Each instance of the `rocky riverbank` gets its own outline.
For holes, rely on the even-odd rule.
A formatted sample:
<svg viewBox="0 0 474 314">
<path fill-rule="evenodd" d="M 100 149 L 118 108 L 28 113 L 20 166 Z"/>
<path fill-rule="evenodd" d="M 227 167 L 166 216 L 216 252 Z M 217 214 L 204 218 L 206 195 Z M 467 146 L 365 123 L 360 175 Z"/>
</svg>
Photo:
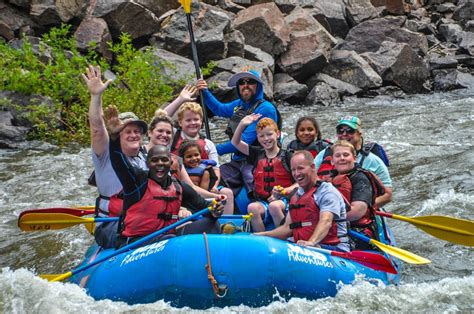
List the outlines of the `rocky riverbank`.
<svg viewBox="0 0 474 314">
<path fill-rule="evenodd" d="M 213 61 L 217 64 L 208 80 L 217 86 L 216 93 L 221 99 L 232 99 L 233 91 L 227 87 L 227 80 L 233 74 L 249 66 L 261 73 L 265 84 L 265 93 L 268 98 L 283 104 L 330 105 L 343 101 L 348 97 L 372 97 L 380 95 L 403 97 L 408 94 L 446 91 L 461 88 L 474 88 L 474 0 L 296 0 L 254 1 L 245 5 L 240 1 L 209 0 L 202 2 L 193 2 L 192 17 L 200 64 Z M 26 39 L 38 44 L 38 36 L 52 27 L 65 23 L 72 24 L 78 47 L 85 50 L 91 41 L 96 43 L 96 50 L 108 60 L 113 59 L 106 43 L 119 37 L 122 32 L 130 34 L 137 46 L 152 49 L 157 58 L 172 63 L 183 78 L 194 76 L 194 67 L 190 52 L 190 43 L 185 16 L 177 1 L 161 0 L 109 1 L 89 0 L 36 1 L 8 0 L 0 4 L 0 36 L 15 47 Z M 31 126 L 18 118 L 10 106 L 3 105 L 0 114 L 0 147 L 10 147 L 24 139 Z M 36 102 L 40 95 L 24 95 L 0 90 L 0 103 L 22 105 L 33 97 Z M 49 61 L 45 50 L 37 51 L 44 54 L 45 63 Z"/>
</svg>

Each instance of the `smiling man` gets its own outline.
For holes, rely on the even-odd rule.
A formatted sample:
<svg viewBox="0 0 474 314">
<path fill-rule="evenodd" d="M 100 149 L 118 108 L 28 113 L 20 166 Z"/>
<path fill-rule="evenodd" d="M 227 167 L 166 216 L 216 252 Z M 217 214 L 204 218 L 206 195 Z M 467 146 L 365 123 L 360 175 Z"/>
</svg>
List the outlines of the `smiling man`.
<svg viewBox="0 0 474 314">
<path fill-rule="evenodd" d="M 391 201 L 392 195 L 392 181 L 387 167 L 379 157 L 370 152 L 362 152 L 363 142 L 363 134 L 361 126 L 362 122 L 358 117 L 354 116 L 346 117 L 339 120 L 336 129 L 337 136 L 338 140 L 345 140 L 349 142 L 353 145 L 357 152 L 356 161 L 361 168 L 368 170 L 376 174 L 383 184 L 385 188 L 385 193 L 377 198 L 376 202 L 379 207 L 381 207 Z M 327 148 L 318 154 L 314 160 L 315 165 L 318 170 L 324 158 L 331 155 L 331 148 Z"/>
<path fill-rule="evenodd" d="M 289 215 L 287 216 L 283 225 L 271 231 L 261 232 L 255 234 L 285 239 L 293 235 L 295 243 L 305 246 L 315 246 L 333 250 L 346 251 L 350 251 L 347 234 L 347 229 L 345 221 L 346 217 L 346 211 L 344 202 L 341 195 L 332 184 L 318 180 L 318 178 L 313 161 L 313 157 L 309 151 L 296 151 L 291 160 L 291 171 L 294 179 L 299 186 L 296 192 L 291 198 L 289 204 Z"/>
<path fill-rule="evenodd" d="M 247 70 L 235 74 L 228 80 L 228 86 L 236 88 L 238 99 L 227 103 L 223 103 L 216 99 L 213 94 L 209 91 L 206 81 L 199 79 L 196 85 L 198 89 L 202 91 L 205 105 L 217 116 L 230 118 L 225 132 L 231 140 L 239 123 L 243 117 L 253 113 L 260 114 L 262 118 L 269 118 L 277 122 L 278 126 L 281 127 L 281 117 L 276 107 L 271 102 L 264 100 L 264 95 L 262 81 L 258 73 L 253 70 Z M 232 144 L 230 140 L 215 146 L 219 155 L 233 154 L 231 162 L 221 165 L 221 177 L 227 186 L 233 190 L 236 195 L 244 184 L 250 194 L 254 188 L 252 172 L 252 166 L 246 162 L 246 157 L 241 154 Z M 246 127 L 242 135 L 242 140 L 249 145 L 258 145 L 256 128 L 257 120 L 255 122 Z"/>
</svg>

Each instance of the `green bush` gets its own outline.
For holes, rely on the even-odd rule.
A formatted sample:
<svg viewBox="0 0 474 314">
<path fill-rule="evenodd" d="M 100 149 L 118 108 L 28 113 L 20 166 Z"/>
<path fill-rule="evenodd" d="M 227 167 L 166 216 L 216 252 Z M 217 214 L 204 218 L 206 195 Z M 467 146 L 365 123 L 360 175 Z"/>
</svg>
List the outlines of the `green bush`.
<svg viewBox="0 0 474 314">
<path fill-rule="evenodd" d="M 20 109 L 22 116 L 28 119 L 34 127 L 29 135 L 29 139 L 38 139 L 61 145 L 73 141 L 84 144 L 89 142 L 87 114 L 90 97 L 81 75 L 89 63 L 101 66 L 103 72 L 110 68 L 117 77 L 104 94 L 104 105 L 113 104 L 121 111 L 132 111 L 145 120 L 149 120 L 153 115 L 154 111 L 164 103 L 171 100 L 176 92 L 180 91 L 185 82 L 164 77 L 159 70 L 163 64 L 158 64 L 156 58 L 149 50 L 138 50 L 133 47 L 130 36 L 123 34 L 117 44 L 110 43 L 109 48 L 114 54 L 115 64 L 111 66 L 95 52 L 95 44 L 91 43 L 89 52 L 83 55 L 77 49 L 75 40 L 70 32 L 70 26 L 64 25 L 59 28 L 54 28 L 47 34 L 43 36 L 39 50 L 50 54 L 52 58 L 48 62 L 42 61 L 33 48 L 32 44 L 25 40 L 22 49 L 16 50 L 7 43 L 0 41 L 0 90 L 16 91 L 26 94 L 39 94 L 51 98 L 54 106 L 47 106 L 39 104 L 32 104 Z"/>
</svg>

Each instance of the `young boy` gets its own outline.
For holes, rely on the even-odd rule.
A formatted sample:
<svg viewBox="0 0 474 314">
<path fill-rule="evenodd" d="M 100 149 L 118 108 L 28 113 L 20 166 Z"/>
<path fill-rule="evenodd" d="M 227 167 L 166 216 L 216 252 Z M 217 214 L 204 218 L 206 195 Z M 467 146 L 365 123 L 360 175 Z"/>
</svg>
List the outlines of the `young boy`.
<svg viewBox="0 0 474 314">
<path fill-rule="evenodd" d="M 297 186 L 292 177 L 288 162 L 290 158 L 287 151 L 280 148 L 278 144 L 280 132 L 275 121 L 269 118 L 264 118 L 260 120 L 261 114 L 252 114 L 243 118 L 240 122 L 232 138 L 232 144 L 242 153 L 247 156 L 247 161 L 255 166 L 253 172 L 255 183 L 255 192 L 254 190 L 255 201 L 249 204 L 247 212 L 255 214 L 251 222 L 253 231 L 258 232 L 265 230 L 264 222 L 271 216 L 275 227 L 279 226 L 284 218 L 287 205 L 287 200 L 281 197 L 283 195 L 289 195 Z M 256 127 L 257 139 L 261 147 L 248 145 L 241 139 L 244 129 L 249 125 L 258 121 Z"/>
</svg>

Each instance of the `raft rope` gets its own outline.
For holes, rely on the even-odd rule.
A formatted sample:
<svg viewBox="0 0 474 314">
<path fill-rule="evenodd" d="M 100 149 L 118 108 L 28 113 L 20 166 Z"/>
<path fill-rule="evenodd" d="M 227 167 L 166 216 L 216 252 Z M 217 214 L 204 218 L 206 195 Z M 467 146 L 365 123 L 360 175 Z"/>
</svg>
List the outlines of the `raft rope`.
<svg viewBox="0 0 474 314">
<path fill-rule="evenodd" d="M 215 294 L 216 298 L 223 298 L 227 295 L 228 287 L 224 285 L 220 286 L 214 276 L 212 272 L 212 268 L 211 264 L 209 247 L 206 233 L 204 232 L 203 234 L 205 243 L 207 258 L 207 263 L 205 267 L 208 273 L 208 278 L 212 285 L 214 294 Z"/>
</svg>

